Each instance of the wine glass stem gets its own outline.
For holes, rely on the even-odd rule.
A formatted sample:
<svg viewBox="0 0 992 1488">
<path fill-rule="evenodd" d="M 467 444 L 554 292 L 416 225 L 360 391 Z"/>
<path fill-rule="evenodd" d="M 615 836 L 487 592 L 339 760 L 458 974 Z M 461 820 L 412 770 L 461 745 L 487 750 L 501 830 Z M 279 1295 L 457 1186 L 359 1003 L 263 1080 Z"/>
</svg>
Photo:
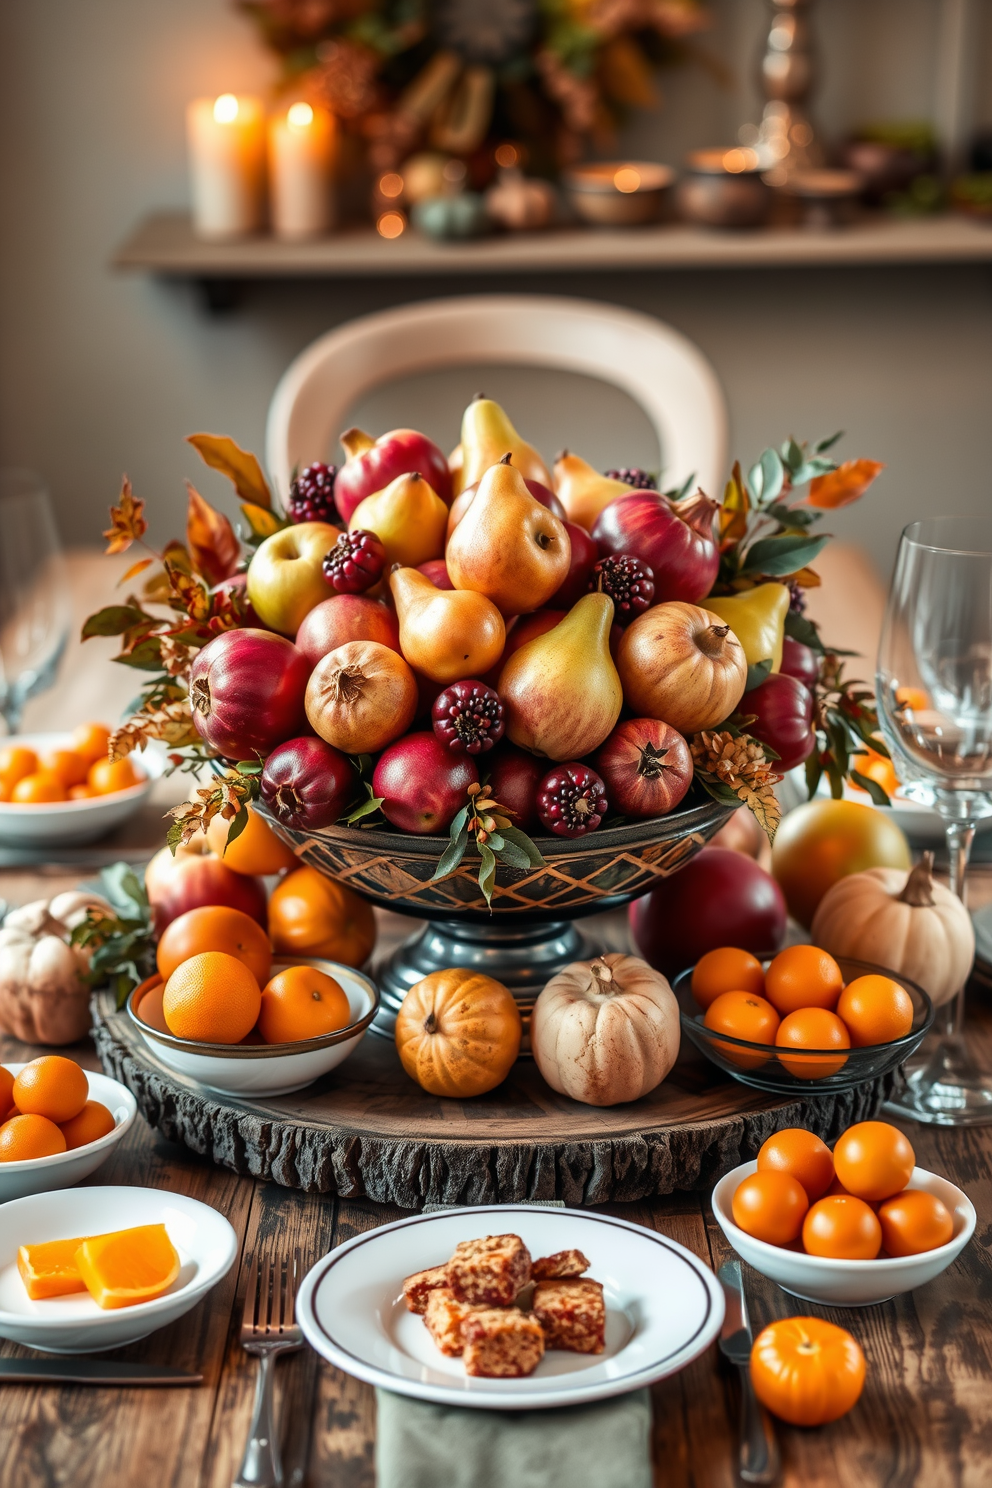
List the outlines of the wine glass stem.
<svg viewBox="0 0 992 1488">
<path fill-rule="evenodd" d="M 950 868 L 949 880 L 951 889 L 964 904 L 965 901 L 966 876 L 975 830 L 975 821 L 944 821 Z M 963 1031 L 965 989 L 962 985 L 948 1007 L 946 1033 L 951 1036 L 959 1036 Z"/>
</svg>

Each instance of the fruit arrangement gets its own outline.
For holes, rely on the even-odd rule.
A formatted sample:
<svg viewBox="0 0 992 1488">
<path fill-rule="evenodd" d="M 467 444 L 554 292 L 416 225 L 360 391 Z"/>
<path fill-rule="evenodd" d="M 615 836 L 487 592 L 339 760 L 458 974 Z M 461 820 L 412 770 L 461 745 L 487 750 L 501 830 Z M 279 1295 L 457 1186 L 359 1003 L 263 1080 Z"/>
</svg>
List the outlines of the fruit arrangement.
<svg viewBox="0 0 992 1488">
<path fill-rule="evenodd" d="M 44 1055 L 29 1063 L 15 1077 L 5 1066 L 0 1066 L 0 1163 L 32 1161 L 85 1147 L 112 1132 L 116 1123 L 112 1114 L 102 1103 L 89 1099 L 89 1087 L 85 1072 L 75 1061 L 60 1055 Z"/>
<path fill-rule="evenodd" d="M 85 800 L 116 793 L 144 783 L 147 777 L 128 755 L 109 759 L 107 748 L 112 731 L 103 724 L 90 722 L 76 727 L 68 748 L 57 749 L 39 757 L 35 750 L 20 744 L 8 744 L 0 748 L 0 802 L 24 805 Z"/>
</svg>

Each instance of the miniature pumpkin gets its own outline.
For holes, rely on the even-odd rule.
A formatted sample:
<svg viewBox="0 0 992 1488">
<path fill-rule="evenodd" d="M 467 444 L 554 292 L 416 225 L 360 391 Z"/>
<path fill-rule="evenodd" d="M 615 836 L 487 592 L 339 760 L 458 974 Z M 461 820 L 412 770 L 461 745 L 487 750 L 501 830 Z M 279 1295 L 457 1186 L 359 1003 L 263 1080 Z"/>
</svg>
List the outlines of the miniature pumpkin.
<svg viewBox="0 0 992 1488">
<path fill-rule="evenodd" d="M 434 972 L 414 985 L 404 998 L 395 1027 L 396 1046 L 406 1073 L 431 1094 L 453 1098 L 467 1098 L 485 1093 L 503 1082 L 517 1057 L 522 1033 L 520 1013 L 512 996 L 505 986 L 489 976 L 459 969 Z"/>
<path fill-rule="evenodd" d="M 932 879 L 933 853 L 925 853 L 911 871 L 880 867 L 843 877 L 824 894 L 811 924 L 813 943 L 832 954 L 872 962 L 917 981 L 938 1006 L 951 1000 L 965 983 L 975 954 L 975 937 L 969 914 L 955 894 Z"/>
<path fill-rule="evenodd" d="M 612 952 L 589 962 L 571 963 L 549 981 L 537 999 L 531 1023 L 531 1041 L 534 1058 L 544 1079 L 555 1090 L 590 1105 L 605 1106 L 636 1100 L 656 1087 L 673 1067 L 680 1047 L 679 1007 L 666 978 L 637 957 Z"/>
<path fill-rule="evenodd" d="M 82 950 L 67 943 L 72 930 L 85 919 L 90 907 L 107 916 L 114 912 L 101 896 L 71 890 L 49 901 L 37 900 L 9 912 L 0 931 L 0 1029 L 30 1044 L 61 1045 L 76 1042 L 90 1029 L 90 988 L 82 978 L 89 966 L 89 956 Z"/>
</svg>

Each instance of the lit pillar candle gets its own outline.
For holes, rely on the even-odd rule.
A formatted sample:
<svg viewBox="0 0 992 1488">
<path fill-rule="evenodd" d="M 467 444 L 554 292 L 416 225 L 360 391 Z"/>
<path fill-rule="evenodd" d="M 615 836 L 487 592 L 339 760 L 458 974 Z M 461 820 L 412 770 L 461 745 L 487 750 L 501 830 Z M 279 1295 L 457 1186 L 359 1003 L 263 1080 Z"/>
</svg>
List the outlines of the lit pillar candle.
<svg viewBox="0 0 992 1488">
<path fill-rule="evenodd" d="M 201 98 L 190 103 L 187 112 L 187 132 L 193 223 L 198 235 L 210 238 L 236 237 L 258 231 L 264 223 L 265 147 L 264 119 L 261 99 L 223 94 L 215 100 Z"/>
<path fill-rule="evenodd" d="M 296 102 L 284 113 L 273 118 L 270 123 L 269 142 L 272 227 L 279 238 L 298 239 L 320 236 L 333 227 L 333 205 L 331 179 L 335 139 L 335 122 L 332 115 L 305 102 Z"/>
</svg>

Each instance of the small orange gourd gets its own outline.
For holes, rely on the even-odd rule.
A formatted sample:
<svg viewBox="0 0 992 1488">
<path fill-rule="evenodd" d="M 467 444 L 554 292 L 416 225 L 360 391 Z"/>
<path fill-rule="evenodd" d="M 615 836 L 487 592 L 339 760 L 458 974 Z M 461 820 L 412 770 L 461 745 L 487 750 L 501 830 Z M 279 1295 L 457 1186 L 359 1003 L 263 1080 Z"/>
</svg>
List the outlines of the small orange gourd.
<svg viewBox="0 0 992 1488">
<path fill-rule="evenodd" d="M 504 1081 L 518 1055 L 522 1032 L 520 1013 L 512 996 L 505 986 L 487 975 L 451 968 L 430 974 L 410 988 L 398 1013 L 395 1031 L 396 1046 L 405 1072 L 430 1094 L 458 1099 L 481 1095 Z"/>
</svg>

